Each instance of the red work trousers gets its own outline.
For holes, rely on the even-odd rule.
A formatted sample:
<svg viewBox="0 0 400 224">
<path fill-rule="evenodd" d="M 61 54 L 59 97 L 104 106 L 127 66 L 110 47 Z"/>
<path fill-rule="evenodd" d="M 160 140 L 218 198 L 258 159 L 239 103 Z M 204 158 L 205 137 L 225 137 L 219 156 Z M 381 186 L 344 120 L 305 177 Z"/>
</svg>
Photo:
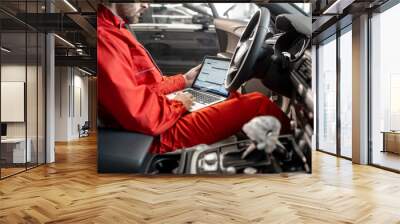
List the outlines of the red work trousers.
<svg viewBox="0 0 400 224">
<path fill-rule="evenodd" d="M 256 116 L 269 115 L 276 117 L 281 122 L 282 126 L 281 133 L 288 133 L 290 129 L 290 123 L 288 118 L 278 106 L 267 97 L 259 93 L 240 94 L 234 93 L 228 100 L 185 115 L 180 119 L 173 126 L 163 133 L 160 136 L 154 143 L 151 151 L 154 153 L 164 153 L 174 151 L 178 149 L 190 147 L 199 144 L 211 144 L 224 139 L 236 133 L 241 130 L 242 126 Z"/>
</svg>

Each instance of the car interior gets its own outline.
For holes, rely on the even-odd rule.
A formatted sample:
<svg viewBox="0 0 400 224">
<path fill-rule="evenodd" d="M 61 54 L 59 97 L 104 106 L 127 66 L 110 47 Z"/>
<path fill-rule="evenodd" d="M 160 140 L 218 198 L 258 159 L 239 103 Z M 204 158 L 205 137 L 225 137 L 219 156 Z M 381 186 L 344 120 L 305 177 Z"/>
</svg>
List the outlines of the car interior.
<svg viewBox="0 0 400 224">
<path fill-rule="evenodd" d="M 266 95 L 281 107 L 291 120 L 291 134 L 278 136 L 279 144 L 274 145 L 270 153 L 260 150 L 254 150 L 244 158 L 244 153 L 254 146 L 255 141 L 241 133 L 211 145 L 200 145 L 164 154 L 152 154 L 148 152 L 155 137 L 108 127 L 99 120 L 98 125 L 98 172 L 103 173 L 121 172 L 153 174 L 243 174 L 293 172 L 311 172 L 311 138 L 313 131 L 313 99 L 311 91 L 311 56 L 310 52 L 311 28 L 311 17 L 292 4 L 267 3 L 257 4 L 251 17 L 245 21 L 227 17 L 229 10 L 234 10 L 235 5 L 228 9 L 224 17 L 219 16 L 216 7 L 216 3 L 207 3 L 209 11 L 197 6 L 193 3 L 180 4 L 196 12 L 196 16 L 190 16 L 192 25 L 200 25 L 187 28 L 175 27 L 166 32 L 167 28 L 161 28 L 165 22 L 160 16 L 158 21 L 152 20 L 154 30 L 140 24 L 130 26 L 133 33 L 151 53 L 160 67 L 167 74 L 177 72 L 173 70 L 168 70 L 170 65 L 164 61 L 174 61 L 169 52 L 174 48 L 173 37 L 189 38 L 188 45 L 197 37 L 197 45 L 190 46 L 203 48 L 197 52 L 191 47 L 178 49 L 172 54 L 184 56 L 190 52 L 195 52 L 186 66 L 196 65 L 206 54 L 231 59 L 225 85 L 225 89 L 247 93 L 257 91 Z M 177 13 L 185 13 L 183 9 L 175 8 L 172 14 L 183 21 L 188 17 Z M 145 14 L 141 21 L 150 21 L 152 17 Z M 154 13 L 160 6 L 155 5 L 149 13 Z M 179 63 L 175 70 L 186 71 Z"/>
</svg>

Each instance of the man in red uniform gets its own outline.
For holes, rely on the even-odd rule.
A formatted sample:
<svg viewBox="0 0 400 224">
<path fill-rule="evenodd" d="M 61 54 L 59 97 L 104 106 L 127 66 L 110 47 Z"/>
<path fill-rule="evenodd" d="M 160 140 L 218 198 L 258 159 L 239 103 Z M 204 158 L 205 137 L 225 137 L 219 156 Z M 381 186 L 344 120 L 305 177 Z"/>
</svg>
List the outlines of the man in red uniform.
<svg viewBox="0 0 400 224">
<path fill-rule="evenodd" d="M 225 101 L 192 113 L 187 112 L 192 103 L 192 95 L 180 94 L 170 101 L 165 95 L 190 86 L 198 72 L 198 66 L 185 74 L 180 74 L 169 77 L 163 76 L 147 51 L 125 27 L 125 20 L 129 18 L 136 22 L 141 13 L 149 7 L 148 3 L 131 3 L 115 4 L 104 6 L 100 5 L 98 11 L 98 44 L 97 48 L 98 56 L 98 97 L 100 110 L 114 120 L 118 125 L 127 130 L 157 136 L 151 151 L 155 153 L 163 153 L 203 143 L 210 144 L 228 137 L 239 131 L 243 125 L 255 116 L 266 115 L 272 115 L 279 119 L 282 124 L 282 132 L 289 132 L 289 120 L 281 110 L 265 96 L 259 93 L 241 94 L 232 92 L 229 99 Z"/>
</svg>

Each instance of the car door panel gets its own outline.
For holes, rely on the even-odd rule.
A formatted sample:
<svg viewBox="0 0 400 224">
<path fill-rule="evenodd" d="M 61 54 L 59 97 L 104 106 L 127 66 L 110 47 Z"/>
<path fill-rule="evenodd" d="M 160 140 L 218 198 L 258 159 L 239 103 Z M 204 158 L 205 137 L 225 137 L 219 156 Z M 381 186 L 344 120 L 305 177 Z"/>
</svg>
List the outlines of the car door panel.
<svg viewBox="0 0 400 224">
<path fill-rule="evenodd" d="M 223 18 L 215 18 L 214 20 L 215 28 L 218 38 L 220 49 L 218 50 L 222 53 L 227 53 L 231 54 L 233 53 L 237 43 L 240 39 L 241 35 L 245 28 L 247 24 L 246 22 L 242 21 L 225 19 Z"/>
<path fill-rule="evenodd" d="M 205 55 L 216 55 L 218 47 L 216 35 L 214 31 L 168 29 L 166 29 L 143 30 L 135 31 L 135 34 L 138 39 L 151 54 L 162 71 L 167 75 L 185 72 L 191 68 L 202 62 Z"/>
</svg>

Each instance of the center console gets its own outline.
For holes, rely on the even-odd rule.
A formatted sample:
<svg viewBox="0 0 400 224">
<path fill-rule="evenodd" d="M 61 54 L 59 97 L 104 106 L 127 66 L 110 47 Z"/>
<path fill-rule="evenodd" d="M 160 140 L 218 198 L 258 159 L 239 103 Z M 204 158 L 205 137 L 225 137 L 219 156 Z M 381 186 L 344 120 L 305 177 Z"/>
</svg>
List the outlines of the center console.
<svg viewBox="0 0 400 224">
<path fill-rule="evenodd" d="M 253 143 L 249 140 L 238 141 L 217 146 L 200 145 L 180 151 L 159 155 L 154 155 L 150 160 L 145 170 L 145 174 L 237 174 L 248 174 L 269 173 L 290 172 L 303 171 L 310 172 L 308 164 L 304 156 L 291 135 L 281 135 L 278 140 L 283 143 L 270 154 L 265 153 L 263 150 L 255 150 L 243 159 L 243 154 L 248 147 Z"/>
</svg>

